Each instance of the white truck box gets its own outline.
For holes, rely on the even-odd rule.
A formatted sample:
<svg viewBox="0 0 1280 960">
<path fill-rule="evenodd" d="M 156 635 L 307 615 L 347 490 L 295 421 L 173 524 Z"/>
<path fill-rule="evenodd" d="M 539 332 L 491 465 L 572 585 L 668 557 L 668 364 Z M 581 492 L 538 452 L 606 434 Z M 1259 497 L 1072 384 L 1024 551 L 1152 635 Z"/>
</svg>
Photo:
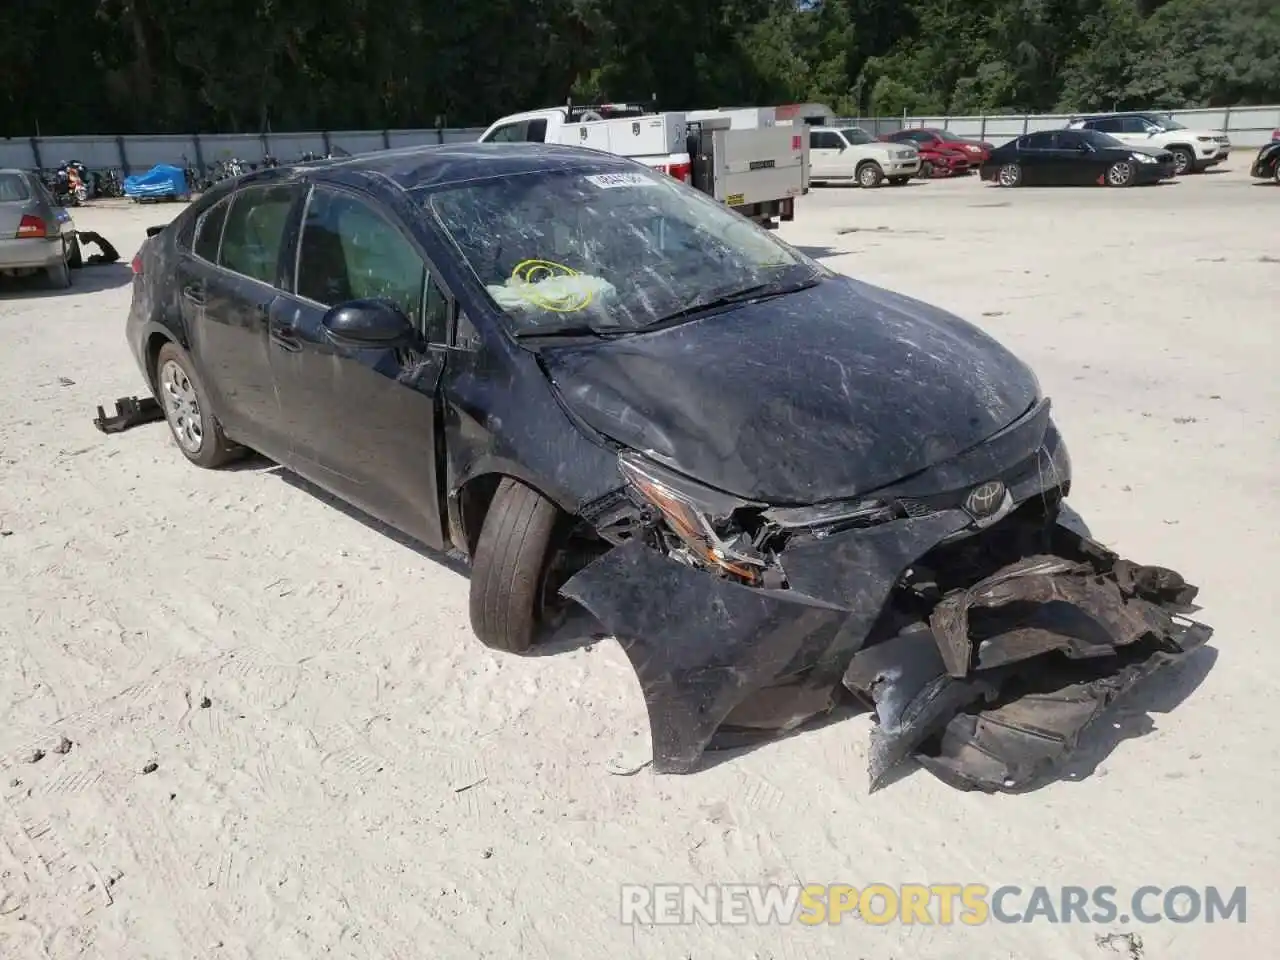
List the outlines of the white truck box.
<svg viewBox="0 0 1280 960">
<path fill-rule="evenodd" d="M 567 124 L 561 128 L 557 141 L 562 144 L 587 147 L 627 156 L 652 156 L 685 152 L 687 121 L 683 112 L 668 112 L 659 114 Z"/>
</svg>

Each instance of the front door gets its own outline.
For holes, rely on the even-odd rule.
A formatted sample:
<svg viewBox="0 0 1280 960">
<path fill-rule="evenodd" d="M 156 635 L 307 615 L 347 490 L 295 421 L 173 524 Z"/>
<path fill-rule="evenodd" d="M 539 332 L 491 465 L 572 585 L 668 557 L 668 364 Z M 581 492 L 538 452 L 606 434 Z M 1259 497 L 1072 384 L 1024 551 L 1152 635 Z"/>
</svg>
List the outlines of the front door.
<svg viewBox="0 0 1280 960">
<path fill-rule="evenodd" d="M 298 240 L 297 271 L 291 294 L 282 296 L 270 309 L 270 361 L 286 427 L 292 441 L 288 464 L 300 474 L 379 519 L 430 546 L 443 546 L 437 466 L 437 389 L 444 365 L 444 352 L 351 347 L 328 340 L 322 321 L 329 308 L 354 299 L 380 298 L 392 301 L 415 323 L 427 342 L 444 342 L 449 301 L 407 233 L 368 196 L 317 185 L 307 203 Z"/>
<path fill-rule="evenodd" d="M 814 129 L 810 131 L 810 156 L 811 178 L 821 180 L 847 178 L 852 175 L 851 171 L 844 171 L 841 160 L 845 142 L 835 130 Z"/>
<path fill-rule="evenodd" d="M 285 230 L 296 203 L 303 197 L 303 190 L 294 184 L 246 186 L 205 213 L 198 227 L 193 250 L 179 270 L 180 294 L 184 319 L 213 406 L 228 435 L 274 459 L 281 460 L 289 443 L 282 431 L 267 346 L 267 315 L 279 292 Z"/>
</svg>

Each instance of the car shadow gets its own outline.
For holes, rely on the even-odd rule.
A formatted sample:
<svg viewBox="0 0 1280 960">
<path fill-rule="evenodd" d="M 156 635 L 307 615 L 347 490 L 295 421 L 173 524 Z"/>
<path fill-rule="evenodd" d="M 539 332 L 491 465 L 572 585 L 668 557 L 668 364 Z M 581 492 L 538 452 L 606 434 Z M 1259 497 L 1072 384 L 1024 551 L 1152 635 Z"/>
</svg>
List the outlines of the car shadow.
<svg viewBox="0 0 1280 960">
<path fill-rule="evenodd" d="M 838 250 L 829 246 L 817 246 L 803 245 L 795 244 L 795 249 L 812 258 L 820 260 L 829 257 L 842 255 L 843 251 Z"/>
<path fill-rule="evenodd" d="M 115 262 L 107 264 L 88 264 L 72 271 L 72 285 L 65 289 L 50 289 L 43 273 L 20 277 L 0 277 L 0 300 L 7 300 L 31 298 L 53 298 L 94 293 L 125 286 L 132 281 L 132 270 L 128 263 Z"/>
<path fill-rule="evenodd" d="M 329 506 L 423 557 L 439 564 L 456 573 L 469 578 L 471 569 L 464 559 L 456 553 L 432 549 L 324 490 L 287 468 L 263 459 L 263 464 L 256 469 L 266 469 L 290 486 L 307 493 Z M 255 469 L 252 465 L 247 465 L 241 469 Z M 258 459 L 256 455 L 246 460 Z"/>
</svg>

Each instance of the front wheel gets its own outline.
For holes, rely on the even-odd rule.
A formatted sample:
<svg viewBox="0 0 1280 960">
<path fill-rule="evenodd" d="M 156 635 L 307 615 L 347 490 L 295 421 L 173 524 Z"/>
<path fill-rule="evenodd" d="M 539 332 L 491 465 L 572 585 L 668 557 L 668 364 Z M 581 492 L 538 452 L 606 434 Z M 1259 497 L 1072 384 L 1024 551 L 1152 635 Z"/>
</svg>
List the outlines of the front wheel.
<svg viewBox="0 0 1280 960">
<path fill-rule="evenodd" d="M 884 179 L 884 175 L 879 165 L 873 162 L 867 162 L 857 169 L 857 179 L 860 187 L 867 188 L 874 188 L 879 186 Z"/>
<path fill-rule="evenodd" d="M 1107 185 L 1111 187 L 1125 187 L 1132 186 L 1136 178 L 1136 171 L 1132 162 L 1126 161 L 1117 161 L 1108 168 L 1106 176 Z"/>
<path fill-rule="evenodd" d="M 1173 158 L 1175 175 L 1183 175 L 1194 172 L 1194 158 L 1190 151 L 1184 148 L 1176 148 L 1171 151 Z"/>
<path fill-rule="evenodd" d="M 929 161 L 923 161 L 919 169 L 918 176 L 922 179 L 927 179 L 932 178 L 934 171 L 933 164 Z"/>
<path fill-rule="evenodd" d="M 997 181 L 1001 187 L 1016 187 L 1021 185 L 1023 181 L 1023 171 L 1019 164 L 1015 163 L 1008 163 L 1000 167 L 997 176 Z"/>
<path fill-rule="evenodd" d="M 470 582 L 470 616 L 473 630 L 485 647 L 520 654 L 530 648 L 543 613 L 544 586 L 553 536 L 559 516 L 557 507 L 535 490 L 511 478 L 504 478 L 500 483 L 487 513 L 475 551 Z"/>
</svg>

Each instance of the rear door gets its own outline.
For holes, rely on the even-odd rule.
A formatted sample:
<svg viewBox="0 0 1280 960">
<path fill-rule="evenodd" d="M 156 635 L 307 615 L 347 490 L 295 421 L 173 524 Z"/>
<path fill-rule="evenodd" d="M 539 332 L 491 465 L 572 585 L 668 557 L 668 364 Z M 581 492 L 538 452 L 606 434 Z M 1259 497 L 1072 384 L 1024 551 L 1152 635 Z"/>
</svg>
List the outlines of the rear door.
<svg viewBox="0 0 1280 960">
<path fill-rule="evenodd" d="M 219 234 L 216 263 L 195 255 L 182 281 L 184 319 L 189 314 L 199 320 L 188 328 L 211 401 L 228 435 L 276 460 L 283 460 L 289 445 L 281 419 L 268 357 L 268 318 L 284 276 L 284 242 L 291 215 L 305 194 L 297 184 L 248 184 L 229 197 L 224 210 L 215 214 L 216 207 L 207 212 L 194 241 L 206 257 L 212 250 L 212 237 Z M 217 219 L 224 221 L 218 233 Z"/>
<path fill-rule="evenodd" d="M 1019 162 L 1023 169 L 1023 182 L 1027 185 L 1051 185 L 1057 182 L 1054 173 L 1058 159 L 1054 153 L 1055 135 L 1053 131 L 1031 133 L 1019 140 Z"/>
<path fill-rule="evenodd" d="M 412 237 L 395 216 L 371 196 L 326 184 L 316 186 L 305 204 L 291 293 L 278 299 L 271 313 L 270 363 L 292 445 L 288 461 L 295 471 L 372 515 L 432 547 L 443 546 L 437 467 L 437 390 L 444 364 L 444 351 L 359 348 L 334 343 L 326 337 L 322 319 L 330 308 L 355 299 L 389 299 L 415 323 L 425 342 L 445 343 L 450 300 Z"/>
</svg>

